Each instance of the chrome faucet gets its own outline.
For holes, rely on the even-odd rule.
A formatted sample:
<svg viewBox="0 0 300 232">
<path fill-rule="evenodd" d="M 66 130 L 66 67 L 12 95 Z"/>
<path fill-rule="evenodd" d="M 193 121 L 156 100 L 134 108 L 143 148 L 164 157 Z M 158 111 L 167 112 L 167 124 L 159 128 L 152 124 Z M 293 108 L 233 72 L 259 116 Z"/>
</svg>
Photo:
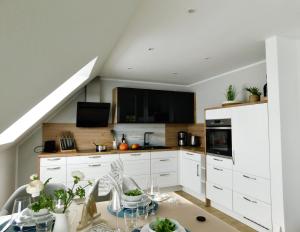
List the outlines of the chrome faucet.
<svg viewBox="0 0 300 232">
<path fill-rule="evenodd" d="M 144 147 L 150 146 L 150 138 L 149 138 L 151 134 L 154 134 L 154 132 L 145 132 L 144 135 Z"/>
</svg>

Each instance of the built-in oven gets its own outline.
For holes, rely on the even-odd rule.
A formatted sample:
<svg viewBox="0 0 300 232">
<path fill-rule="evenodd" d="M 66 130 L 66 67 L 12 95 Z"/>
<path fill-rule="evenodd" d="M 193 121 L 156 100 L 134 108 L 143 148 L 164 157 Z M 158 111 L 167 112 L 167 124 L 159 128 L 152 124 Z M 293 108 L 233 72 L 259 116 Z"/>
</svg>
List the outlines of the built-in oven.
<svg viewBox="0 0 300 232">
<path fill-rule="evenodd" d="M 224 156 L 230 158 L 232 158 L 232 138 L 231 123 L 231 119 L 216 119 L 212 120 L 206 120 L 206 148 L 207 154 Z"/>
</svg>

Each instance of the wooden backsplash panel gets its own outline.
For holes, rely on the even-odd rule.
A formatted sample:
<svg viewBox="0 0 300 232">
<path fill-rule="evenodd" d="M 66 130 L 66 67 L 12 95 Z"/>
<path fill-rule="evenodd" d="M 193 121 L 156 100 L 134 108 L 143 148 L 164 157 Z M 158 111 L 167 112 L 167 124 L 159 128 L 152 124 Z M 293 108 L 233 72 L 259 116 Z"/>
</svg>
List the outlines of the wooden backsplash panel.
<svg viewBox="0 0 300 232">
<path fill-rule="evenodd" d="M 166 146 L 177 146 L 178 144 L 177 137 L 177 133 L 180 131 L 185 131 L 193 135 L 199 136 L 200 138 L 201 147 L 205 148 L 203 147 L 205 146 L 204 141 L 204 135 L 205 137 L 204 125 L 203 123 L 199 123 L 197 124 L 166 124 L 165 127 L 165 138 Z"/>
<path fill-rule="evenodd" d="M 56 140 L 57 146 L 58 146 L 60 137 L 62 133 L 67 131 L 71 132 L 74 136 L 78 150 L 94 150 L 95 148 L 94 142 L 97 144 L 105 145 L 109 147 L 112 147 L 113 138 L 110 132 L 114 125 L 109 125 L 108 127 L 98 128 L 78 128 L 75 124 L 61 123 L 44 123 L 43 126 L 43 141 L 52 140 Z"/>
</svg>

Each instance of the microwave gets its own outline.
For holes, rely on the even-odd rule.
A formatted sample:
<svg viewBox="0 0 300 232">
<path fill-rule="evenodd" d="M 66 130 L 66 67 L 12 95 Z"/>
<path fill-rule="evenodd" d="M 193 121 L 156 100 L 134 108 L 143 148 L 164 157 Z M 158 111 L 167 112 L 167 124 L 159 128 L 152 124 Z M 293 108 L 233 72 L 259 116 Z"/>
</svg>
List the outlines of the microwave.
<svg viewBox="0 0 300 232">
<path fill-rule="evenodd" d="M 230 158 L 232 158 L 232 136 L 231 123 L 231 119 L 215 119 L 213 120 L 206 120 L 206 148 L 207 154 L 214 155 L 218 155 Z"/>
</svg>

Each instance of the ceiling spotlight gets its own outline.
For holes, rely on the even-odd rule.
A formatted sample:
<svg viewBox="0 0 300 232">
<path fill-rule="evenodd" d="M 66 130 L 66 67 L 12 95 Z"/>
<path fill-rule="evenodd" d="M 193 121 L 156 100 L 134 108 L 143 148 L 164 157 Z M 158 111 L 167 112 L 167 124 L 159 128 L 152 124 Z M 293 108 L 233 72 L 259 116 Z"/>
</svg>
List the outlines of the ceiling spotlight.
<svg viewBox="0 0 300 232">
<path fill-rule="evenodd" d="M 152 47 L 147 49 L 149 50 L 147 51 L 153 51 L 155 49 Z"/>
<path fill-rule="evenodd" d="M 196 10 L 191 8 L 190 10 L 189 8 L 187 12 L 191 14 L 196 12 Z"/>
</svg>

